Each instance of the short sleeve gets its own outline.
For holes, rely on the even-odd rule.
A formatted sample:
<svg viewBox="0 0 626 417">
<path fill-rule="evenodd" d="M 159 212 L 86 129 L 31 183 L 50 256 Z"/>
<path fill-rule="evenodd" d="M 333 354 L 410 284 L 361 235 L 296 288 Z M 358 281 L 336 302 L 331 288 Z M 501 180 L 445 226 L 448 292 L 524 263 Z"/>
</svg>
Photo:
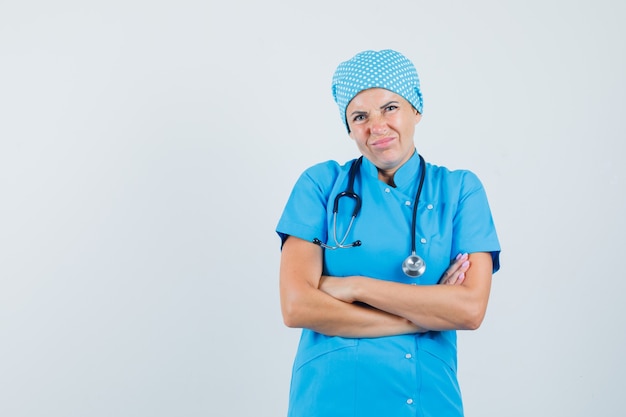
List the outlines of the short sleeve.
<svg viewBox="0 0 626 417">
<path fill-rule="evenodd" d="M 329 161 L 314 166 L 304 171 L 294 186 L 277 225 L 276 231 L 281 239 L 281 247 L 289 235 L 310 241 L 316 238 L 326 242 L 327 234 L 327 208 L 330 194 L 340 172 L 341 168 L 337 162 Z"/>
<path fill-rule="evenodd" d="M 453 233 L 454 238 L 453 247 L 453 253 L 490 252 L 492 256 L 494 273 L 498 271 L 500 267 L 499 257 L 500 251 L 500 245 L 485 190 L 479 178 L 473 173 L 469 171 L 463 171 L 459 199 L 458 208 L 454 218 Z"/>
</svg>

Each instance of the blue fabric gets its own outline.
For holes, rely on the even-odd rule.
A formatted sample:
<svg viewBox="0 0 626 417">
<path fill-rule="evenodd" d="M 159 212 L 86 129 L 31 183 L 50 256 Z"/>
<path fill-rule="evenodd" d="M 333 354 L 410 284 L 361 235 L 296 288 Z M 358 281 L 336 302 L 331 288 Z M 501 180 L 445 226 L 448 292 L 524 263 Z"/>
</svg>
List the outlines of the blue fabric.
<svg viewBox="0 0 626 417">
<path fill-rule="evenodd" d="M 436 284 L 450 262 L 460 252 L 491 252 L 494 263 L 494 272 L 498 270 L 500 248 L 485 192 L 480 181 L 472 172 L 464 170 L 453 171 L 427 163 L 425 183 L 418 206 L 416 233 L 417 254 L 424 258 L 427 266 L 425 274 L 417 279 L 407 278 L 401 270 L 401 263 L 410 252 L 412 206 L 418 183 L 419 159 L 416 154 L 395 173 L 396 189 L 379 180 L 376 167 L 365 158 L 355 182 L 355 190 L 362 198 L 363 206 L 346 241 L 362 240 L 361 247 L 325 251 L 323 274 L 335 276 L 362 275 L 390 281 L 423 285 Z M 326 336 L 307 329 L 303 329 L 293 368 L 290 396 L 289 417 L 376 416 L 463 416 L 462 403 L 457 377 L 456 331 L 447 331 L 366 339 L 353 339 Z M 350 161 L 344 165 L 329 161 L 310 167 L 301 176 L 294 187 L 276 229 L 282 240 L 291 235 L 310 241 L 316 238 L 331 245 L 335 244 L 332 234 L 332 207 L 335 196 L 346 188 Z M 352 209 L 350 200 L 343 198 L 340 205 L 338 219 L 338 238 L 342 237 L 347 227 Z"/>
<path fill-rule="evenodd" d="M 370 50 L 359 53 L 349 60 L 339 64 L 333 76 L 332 83 L 332 94 L 339 108 L 340 116 L 349 132 L 349 128 L 346 117 L 346 109 L 351 100 L 361 91 L 371 88 L 384 88 L 401 96 L 409 102 L 421 114 L 423 110 L 423 102 L 418 74 L 412 62 L 398 52 L 389 50 L 374 51 Z"/>
</svg>

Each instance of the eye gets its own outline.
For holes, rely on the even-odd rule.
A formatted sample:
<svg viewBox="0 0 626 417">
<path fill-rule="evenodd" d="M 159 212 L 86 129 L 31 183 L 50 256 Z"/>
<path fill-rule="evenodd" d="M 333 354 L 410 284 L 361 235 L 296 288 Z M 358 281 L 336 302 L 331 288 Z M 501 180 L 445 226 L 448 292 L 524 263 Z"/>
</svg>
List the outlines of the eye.
<svg viewBox="0 0 626 417">
<path fill-rule="evenodd" d="M 385 107 L 385 111 L 393 111 L 397 109 L 399 107 L 396 105 L 389 105 Z"/>
<path fill-rule="evenodd" d="M 360 122 L 365 120 L 366 116 L 363 114 L 358 114 L 354 116 L 352 120 L 354 122 Z"/>
</svg>

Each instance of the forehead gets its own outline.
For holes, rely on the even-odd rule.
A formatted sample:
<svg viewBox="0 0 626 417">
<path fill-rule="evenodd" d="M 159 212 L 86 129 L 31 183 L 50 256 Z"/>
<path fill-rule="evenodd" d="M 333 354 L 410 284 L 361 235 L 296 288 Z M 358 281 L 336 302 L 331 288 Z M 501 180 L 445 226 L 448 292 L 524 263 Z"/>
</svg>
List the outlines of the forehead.
<svg viewBox="0 0 626 417">
<path fill-rule="evenodd" d="M 401 96 L 389 90 L 381 88 L 371 88 L 359 92 L 350 102 L 347 107 L 347 111 L 354 110 L 359 108 L 372 106 L 377 108 L 392 101 L 400 102 L 402 104 L 411 104 Z"/>
</svg>

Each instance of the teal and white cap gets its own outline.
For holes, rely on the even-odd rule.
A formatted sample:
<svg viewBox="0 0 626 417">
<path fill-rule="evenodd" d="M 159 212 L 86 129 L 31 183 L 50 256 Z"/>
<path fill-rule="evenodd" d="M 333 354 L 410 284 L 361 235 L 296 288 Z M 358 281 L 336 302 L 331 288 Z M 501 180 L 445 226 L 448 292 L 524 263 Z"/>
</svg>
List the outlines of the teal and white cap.
<svg viewBox="0 0 626 417">
<path fill-rule="evenodd" d="M 409 102 L 418 112 L 422 114 L 423 102 L 418 74 L 412 62 L 402 54 L 393 50 L 388 49 L 379 51 L 370 50 L 361 52 L 349 60 L 341 63 L 336 69 L 332 82 L 332 91 L 334 99 L 339 107 L 341 117 L 349 133 L 349 128 L 346 117 L 346 109 L 351 100 L 361 91 L 372 88 L 384 88 L 401 96 Z"/>
</svg>

